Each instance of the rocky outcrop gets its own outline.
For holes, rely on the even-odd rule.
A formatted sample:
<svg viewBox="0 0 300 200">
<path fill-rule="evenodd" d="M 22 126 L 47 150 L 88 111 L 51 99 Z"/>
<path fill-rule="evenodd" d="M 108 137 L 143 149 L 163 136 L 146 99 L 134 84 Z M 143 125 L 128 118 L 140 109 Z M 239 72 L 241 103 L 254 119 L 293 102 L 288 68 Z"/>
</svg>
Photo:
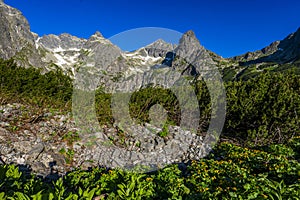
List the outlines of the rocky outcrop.
<svg viewBox="0 0 300 200">
<path fill-rule="evenodd" d="M 200 45 L 199 41 L 196 37 L 194 32 L 191 30 L 189 31 L 188 31 L 184 34 L 183 35 L 179 41 L 179 45 L 176 47 L 175 52 L 179 55 L 183 57 L 191 53 L 193 53 L 193 55 L 190 55 L 190 60 L 194 60 L 195 58 L 196 51 L 201 51 L 201 52 L 205 51 L 204 47 Z"/>
<path fill-rule="evenodd" d="M 31 33 L 29 24 L 25 17 L 24 17 L 20 11 L 7 5 L 2 1 L 0 4 L 0 33 L 1 31 L 0 38 L 0 57 L 6 59 L 13 57 L 16 53 L 20 51 L 24 48 L 30 45 L 34 46 L 35 35 Z"/>
<path fill-rule="evenodd" d="M 200 43 L 198 39 L 196 37 L 193 31 L 187 31 L 182 37 L 179 42 L 179 44 L 175 51 L 176 55 L 180 58 L 174 63 L 175 68 L 179 69 L 181 70 L 183 74 L 187 75 L 194 76 L 194 77 L 200 75 L 205 76 L 215 70 L 214 66 L 216 65 L 209 53 Z"/>
<path fill-rule="evenodd" d="M 141 49 L 145 49 L 149 56 L 156 57 L 164 57 L 167 53 L 169 51 L 173 51 L 176 47 L 176 45 L 171 45 L 173 44 L 168 43 L 161 39 L 160 39 L 156 41 L 155 42 L 150 44 L 143 48 Z"/>
</svg>

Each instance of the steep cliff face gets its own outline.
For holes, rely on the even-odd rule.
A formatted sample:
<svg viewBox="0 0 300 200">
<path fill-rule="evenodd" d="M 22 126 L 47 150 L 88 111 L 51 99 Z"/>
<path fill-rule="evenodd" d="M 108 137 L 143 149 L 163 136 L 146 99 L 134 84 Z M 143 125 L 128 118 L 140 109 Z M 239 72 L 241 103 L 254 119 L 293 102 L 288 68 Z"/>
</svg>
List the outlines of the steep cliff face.
<svg viewBox="0 0 300 200">
<path fill-rule="evenodd" d="M 189 55 L 189 57 L 193 56 L 190 54 L 191 52 L 195 53 L 199 51 L 201 52 L 205 51 L 204 47 L 200 45 L 200 43 L 198 39 L 196 38 L 195 33 L 191 30 L 189 31 L 188 31 L 183 35 L 179 41 L 179 44 L 175 51 L 176 51 L 177 54 L 180 55 L 184 56 Z M 192 55 L 195 56 L 195 54 Z"/>
<path fill-rule="evenodd" d="M 182 70 L 182 73 L 188 75 L 194 76 L 198 75 L 203 74 L 204 71 L 212 70 L 212 66 L 216 64 L 212 59 L 208 51 L 201 45 L 199 41 L 196 37 L 194 32 L 190 30 L 183 35 L 179 42 L 178 46 L 175 50 L 176 55 L 179 56 L 180 63 L 175 62 L 176 68 Z M 185 62 L 181 61 L 183 59 Z"/>
<path fill-rule="evenodd" d="M 35 41 L 35 35 L 30 31 L 30 27 L 28 22 L 21 12 L 16 9 L 11 7 L 0 1 L 0 33 L 1 31 L 0 38 L 0 57 L 6 59 L 10 58 L 20 51 L 25 47 L 29 45 L 34 45 Z"/>
</svg>

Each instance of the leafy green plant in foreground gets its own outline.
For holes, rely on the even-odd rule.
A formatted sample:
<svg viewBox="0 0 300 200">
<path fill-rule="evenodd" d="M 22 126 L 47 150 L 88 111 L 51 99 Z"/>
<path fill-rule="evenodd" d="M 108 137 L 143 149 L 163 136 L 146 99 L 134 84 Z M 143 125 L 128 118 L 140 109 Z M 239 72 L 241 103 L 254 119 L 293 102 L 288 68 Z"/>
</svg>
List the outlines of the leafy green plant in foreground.
<svg viewBox="0 0 300 200">
<path fill-rule="evenodd" d="M 51 183 L 45 182 L 41 179 L 31 176 L 26 176 L 18 171 L 18 168 L 13 165 L 0 165 L 0 195 L 1 199 L 90 199 L 96 198 L 101 199 L 299 199 L 300 189 L 300 163 L 296 160 L 298 156 L 296 152 L 300 142 L 298 137 L 296 137 L 286 145 L 282 145 L 249 149 L 234 145 L 227 142 L 220 143 L 209 156 L 198 161 L 192 161 L 186 170 L 181 171 L 177 165 L 171 165 L 157 171 L 143 174 L 116 169 L 94 168 L 88 171 L 76 170 L 70 172 L 63 177 Z M 295 153 L 285 154 L 286 151 Z"/>
</svg>

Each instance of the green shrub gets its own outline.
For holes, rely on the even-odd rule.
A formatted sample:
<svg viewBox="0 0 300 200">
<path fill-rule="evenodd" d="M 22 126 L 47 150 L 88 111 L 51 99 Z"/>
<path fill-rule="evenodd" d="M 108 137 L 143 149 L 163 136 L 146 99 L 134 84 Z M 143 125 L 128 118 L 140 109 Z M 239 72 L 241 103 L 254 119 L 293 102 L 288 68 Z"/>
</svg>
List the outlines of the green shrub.
<svg viewBox="0 0 300 200">
<path fill-rule="evenodd" d="M 263 73 L 255 78 L 244 82 L 242 81 L 230 82 L 226 84 L 227 96 L 227 108 L 225 128 L 225 134 L 235 138 L 239 138 L 244 142 L 250 144 L 259 145 L 268 144 L 273 142 L 278 143 L 286 142 L 290 138 L 295 135 L 299 135 L 299 130 L 300 118 L 298 118 L 300 111 L 300 81 L 299 77 L 291 73 L 287 74 L 279 73 Z"/>
<path fill-rule="evenodd" d="M 72 94 L 72 82 L 70 78 L 64 75 L 63 75 L 62 71 L 58 71 L 54 72 L 52 71 L 42 75 L 41 74 L 40 70 L 33 68 L 27 68 L 17 67 L 13 60 L 9 60 L 5 61 L 0 59 L 0 95 L 10 100 L 27 102 L 31 104 L 37 105 L 43 107 L 55 107 L 59 108 L 67 106 L 70 101 Z"/>
</svg>

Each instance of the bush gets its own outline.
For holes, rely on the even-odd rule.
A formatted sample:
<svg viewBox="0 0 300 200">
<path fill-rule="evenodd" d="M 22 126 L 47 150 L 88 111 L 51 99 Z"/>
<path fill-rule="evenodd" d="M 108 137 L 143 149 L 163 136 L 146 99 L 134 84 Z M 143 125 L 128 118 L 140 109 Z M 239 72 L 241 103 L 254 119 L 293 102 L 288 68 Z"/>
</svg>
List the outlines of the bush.
<svg viewBox="0 0 300 200">
<path fill-rule="evenodd" d="M 245 82 L 241 81 L 227 83 L 226 87 L 227 93 L 227 108 L 225 130 L 225 134 L 232 137 L 238 137 L 245 143 L 257 145 L 260 145 L 272 143 L 283 143 L 293 136 L 299 135 L 299 130 L 300 118 L 297 117 L 300 113 L 300 81 L 299 76 L 289 73 L 263 73 L 258 76 Z"/>
<path fill-rule="evenodd" d="M 1 76 L 0 85 L 0 94 L 8 99 L 16 101 L 16 100 L 29 102 L 30 104 L 34 104 L 39 106 L 50 107 L 48 106 L 57 107 L 64 107 L 68 102 L 69 104 L 72 94 L 72 82 L 70 78 L 64 75 L 63 75 L 62 71 L 58 71 L 54 72 L 52 71 L 42 75 L 40 69 L 31 68 L 25 69 L 27 68 L 17 67 L 13 60 L 8 60 L 6 61 L 0 60 L 0 78 Z"/>
</svg>

